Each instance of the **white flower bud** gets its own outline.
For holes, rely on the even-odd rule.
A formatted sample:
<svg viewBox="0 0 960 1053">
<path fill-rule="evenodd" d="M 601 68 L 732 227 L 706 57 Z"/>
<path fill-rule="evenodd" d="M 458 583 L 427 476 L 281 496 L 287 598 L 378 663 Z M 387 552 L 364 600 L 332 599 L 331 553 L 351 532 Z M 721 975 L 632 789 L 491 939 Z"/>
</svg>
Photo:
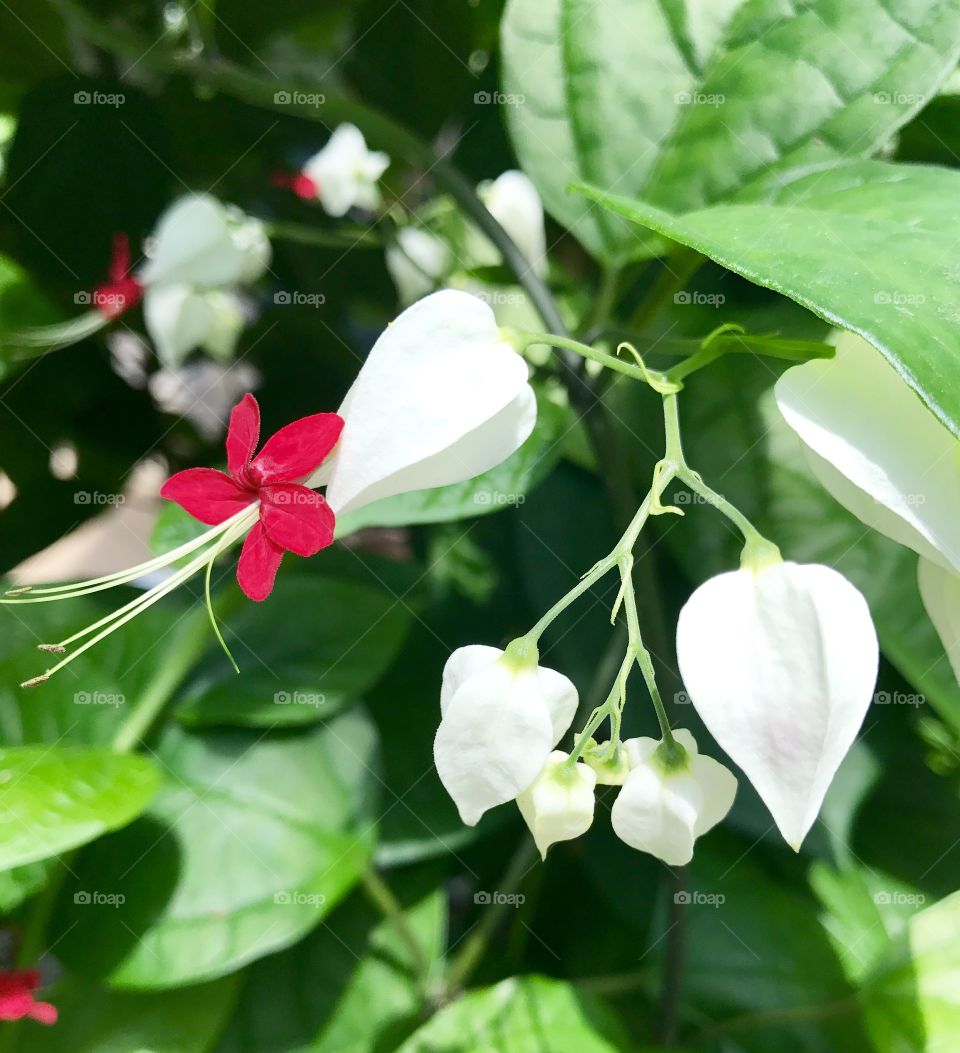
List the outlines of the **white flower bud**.
<svg viewBox="0 0 960 1053">
<path fill-rule="evenodd" d="M 873 694 L 878 666 L 878 643 L 866 601 L 855 587 L 830 567 L 784 562 L 717 575 L 698 588 L 681 611 L 676 635 L 679 669 L 696 710 L 717 742 L 744 771 L 770 811 L 785 839 L 796 851 L 812 825 L 836 771 L 855 738 Z"/>
<path fill-rule="evenodd" d="M 594 813 L 594 794 L 597 778 L 593 770 L 583 763 L 568 766 L 569 755 L 561 751 L 555 751 L 549 755 L 542 771 L 535 781 L 517 797 L 518 807 L 532 834 L 538 849 L 544 859 L 550 846 L 556 842 L 573 839 L 586 832 L 592 824 Z"/>
<path fill-rule="evenodd" d="M 551 751 L 567 731 L 577 710 L 577 689 L 563 674 L 536 665 L 536 657 L 474 644 L 455 651 L 445 665 L 441 695 L 442 718 L 434 743 L 434 756 L 438 774 L 467 825 L 475 825 L 487 809 L 514 799 L 531 785 L 542 770 Z"/>
<path fill-rule="evenodd" d="M 665 758 L 660 741 L 645 737 L 626 741 L 622 747 L 629 757 L 630 771 L 612 808 L 611 819 L 614 831 L 629 846 L 653 855 L 670 865 L 685 865 L 692 858 L 695 841 L 725 817 L 733 803 L 738 781 L 726 767 L 713 759 L 699 754 L 696 743 L 689 731 L 681 729 L 672 733 L 685 752 L 683 758 L 672 764 Z"/>
</svg>

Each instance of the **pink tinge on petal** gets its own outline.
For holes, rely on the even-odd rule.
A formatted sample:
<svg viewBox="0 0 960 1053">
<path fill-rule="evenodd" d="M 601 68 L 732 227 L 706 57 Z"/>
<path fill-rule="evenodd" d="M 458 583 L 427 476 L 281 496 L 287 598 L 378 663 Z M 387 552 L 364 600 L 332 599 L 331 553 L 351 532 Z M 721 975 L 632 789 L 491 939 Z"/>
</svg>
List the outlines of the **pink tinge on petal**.
<svg viewBox="0 0 960 1053">
<path fill-rule="evenodd" d="M 160 491 L 161 496 L 175 502 L 196 519 L 209 525 L 218 525 L 250 505 L 256 498 L 256 492 L 239 484 L 224 472 L 208 468 L 194 468 L 175 473 L 163 486 Z"/>
<path fill-rule="evenodd" d="M 276 575 L 283 557 L 284 549 L 271 540 L 267 535 L 262 524 L 258 521 L 252 528 L 243 545 L 237 567 L 237 580 L 244 594 L 250 599 L 256 602 L 263 601 L 272 591 Z"/>
<path fill-rule="evenodd" d="M 14 1021 L 29 1017 L 49 1026 L 57 1021 L 57 1008 L 51 1004 L 36 1001 L 32 992 L 40 986 L 40 974 L 34 970 L 14 971 L 0 973 L 0 1021 Z"/>
<path fill-rule="evenodd" d="M 337 413 L 320 413 L 301 418 L 282 428 L 269 438 L 250 466 L 249 478 L 259 486 L 283 482 L 297 482 L 309 476 L 324 460 L 336 444 L 344 425 L 343 419 Z"/>
<path fill-rule="evenodd" d="M 229 473 L 239 480 L 243 470 L 252 459 L 259 440 L 260 424 L 260 410 L 256 398 L 248 392 L 234 407 L 231 413 L 226 439 L 227 466 Z"/>
<path fill-rule="evenodd" d="M 333 543 L 335 519 L 333 511 L 321 495 L 305 486 L 292 483 L 283 483 L 265 486 L 260 491 L 260 520 L 267 535 L 277 545 L 300 556 L 311 556 Z"/>
</svg>

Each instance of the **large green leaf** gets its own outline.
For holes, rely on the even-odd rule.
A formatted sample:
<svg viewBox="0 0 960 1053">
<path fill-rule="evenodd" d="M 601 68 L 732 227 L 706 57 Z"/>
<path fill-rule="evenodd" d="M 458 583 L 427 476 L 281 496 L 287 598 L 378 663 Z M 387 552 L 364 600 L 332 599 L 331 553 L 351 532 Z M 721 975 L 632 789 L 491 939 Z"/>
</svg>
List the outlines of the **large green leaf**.
<svg viewBox="0 0 960 1053">
<path fill-rule="evenodd" d="M 22 902 L 41 889 L 47 881 L 51 868 L 55 861 L 40 861 L 0 872 L 0 914 L 6 914 L 12 911 Z"/>
<path fill-rule="evenodd" d="M 254 964 L 247 973 L 233 1019 L 215 1053 L 368 1053 L 393 1048 L 397 1030 L 406 1027 L 407 1033 L 414 1028 L 425 997 L 409 948 L 398 936 L 392 921 L 383 919 L 359 891 L 337 911 L 334 928 L 321 927 L 291 949 Z M 403 906 L 406 922 L 421 944 L 427 963 L 436 963 L 446 940 L 446 898 L 441 888 L 428 891 L 423 877 L 436 881 L 437 873 L 420 874 L 412 880 L 409 874 L 399 882 L 390 876 L 391 887 Z"/>
<path fill-rule="evenodd" d="M 229 621 L 227 637 L 241 672 L 239 678 L 219 650 L 200 664 L 182 692 L 177 718 L 190 725 L 226 724 L 267 727 L 310 723 L 330 717 L 347 702 L 357 699 L 376 682 L 395 657 L 404 640 L 411 618 L 409 605 L 385 589 L 308 573 L 280 578 L 268 604 L 246 605 Z"/>
<path fill-rule="evenodd" d="M 960 271 L 955 262 L 960 226 L 942 204 L 960 195 L 960 172 L 943 168 L 862 162 L 788 181 L 769 202 L 718 206 L 675 216 L 644 203 L 583 186 L 582 192 L 616 213 L 701 252 L 752 281 L 785 294 L 836 325 L 858 332 L 874 344 L 947 427 L 960 436 L 960 357 L 957 353 L 957 323 L 960 318 Z"/>
<path fill-rule="evenodd" d="M 106 975 L 114 986 L 140 989 L 171 987 L 218 977 L 272 951 L 288 946 L 321 921 L 347 892 L 369 860 L 375 826 L 371 819 L 375 734 L 365 715 L 356 709 L 320 728 L 271 735 L 237 731 L 201 734 L 170 728 L 155 751 L 168 776 L 147 817 L 82 857 L 59 919 L 58 955 L 85 974 Z"/>
<path fill-rule="evenodd" d="M 588 203 L 566 195 L 570 181 L 587 181 L 609 192 L 643 198 L 666 209 L 684 211 L 731 198 L 769 175 L 849 156 L 868 156 L 924 104 L 955 65 L 960 45 L 960 9 L 954 0 L 812 0 L 797 5 L 771 0 L 604 0 L 511 0 L 503 22 L 504 100 L 511 137 L 522 165 L 537 185 L 551 214 L 571 229 L 594 255 L 606 260 L 629 257 L 650 243 Z"/>
<path fill-rule="evenodd" d="M 907 934 L 881 963 L 867 981 L 861 995 L 872 1040 L 878 1053 L 954 1053 L 960 1031 L 960 893 L 955 893 L 940 902 L 914 915 L 909 923 Z"/>
<path fill-rule="evenodd" d="M 237 991 L 236 976 L 203 985 L 168 992 L 147 994 L 112 991 L 94 986 L 74 976 L 67 976 L 45 995 L 57 1005 L 60 1014 L 56 1027 L 43 1029 L 24 1024 L 19 1028 L 17 1053 L 120 1053 L 206 1053 L 223 1028 Z"/>
<path fill-rule="evenodd" d="M 119 755 L 103 749 L 51 745 L 0 748 L 0 869 L 7 869 L 51 857 L 93 840 L 130 822 L 144 810 L 159 785 L 156 766 L 145 757 Z"/>
<path fill-rule="evenodd" d="M 528 492 L 540 483 L 561 457 L 563 436 L 570 426 L 567 410 L 541 392 L 538 397 L 538 416 L 534 430 L 525 443 L 503 463 L 481 475 L 457 484 L 402 494 L 368 505 L 342 517 L 337 524 L 337 536 L 345 536 L 367 526 L 395 526 L 422 523 L 434 523 L 471 518 L 523 504 Z"/>
<path fill-rule="evenodd" d="M 608 1011 L 592 1000 L 580 994 L 569 984 L 542 976 L 532 975 L 505 980 L 494 986 L 473 992 L 443 1009 L 398 1048 L 397 1053 L 482 1053 L 563 1053 L 618 1053 L 627 1047 Z"/>
</svg>

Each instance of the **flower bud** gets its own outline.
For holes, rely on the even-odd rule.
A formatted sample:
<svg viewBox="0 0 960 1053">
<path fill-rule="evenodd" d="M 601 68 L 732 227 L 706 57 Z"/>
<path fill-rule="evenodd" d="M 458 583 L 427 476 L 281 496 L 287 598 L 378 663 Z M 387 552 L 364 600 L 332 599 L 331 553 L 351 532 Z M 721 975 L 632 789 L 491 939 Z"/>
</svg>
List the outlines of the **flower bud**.
<svg viewBox="0 0 960 1053">
<path fill-rule="evenodd" d="M 674 741 L 683 749 L 670 757 L 663 748 L 666 744 L 646 737 L 627 740 L 622 747 L 629 757 L 630 771 L 612 808 L 611 819 L 614 831 L 629 846 L 653 855 L 670 865 L 685 865 L 692 857 L 695 840 L 723 819 L 733 804 L 738 781 L 726 767 L 713 759 L 699 754 L 696 743 L 689 731 L 681 729 L 673 732 Z"/>
<path fill-rule="evenodd" d="M 532 834 L 538 849 L 544 859 L 550 846 L 556 842 L 573 839 L 586 832 L 592 824 L 594 813 L 594 794 L 597 778 L 593 770 L 583 763 L 568 765 L 569 755 L 561 751 L 555 751 L 549 755 L 540 776 L 517 798 L 518 807 Z"/>
</svg>

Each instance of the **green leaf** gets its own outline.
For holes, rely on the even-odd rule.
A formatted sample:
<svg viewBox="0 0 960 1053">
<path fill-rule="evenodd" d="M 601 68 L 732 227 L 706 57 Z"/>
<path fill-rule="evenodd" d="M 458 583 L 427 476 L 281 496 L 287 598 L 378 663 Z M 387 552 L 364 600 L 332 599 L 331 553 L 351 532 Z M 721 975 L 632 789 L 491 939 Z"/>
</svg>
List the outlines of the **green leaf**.
<svg viewBox="0 0 960 1053">
<path fill-rule="evenodd" d="M 732 198 L 759 181 L 812 164 L 870 155 L 923 106 L 956 64 L 960 42 L 960 9 L 950 0 L 809 0 L 801 5 L 762 0 L 664 3 L 660 0 L 510 0 L 503 22 L 504 102 L 511 139 L 523 167 L 537 185 L 551 214 L 570 229 L 593 255 L 607 262 L 649 253 L 652 239 L 635 233 L 586 202 L 566 195 L 569 182 L 579 181 L 680 212 Z"/>
<path fill-rule="evenodd" d="M 2 788 L 2 807 L 0 811 L 0 869 L 12 868 L 60 854 L 126 825 L 146 808 L 158 785 L 157 768 L 145 757 L 119 755 L 103 749 L 51 745 L 0 748 L 0 784 Z"/>
<path fill-rule="evenodd" d="M 507 979 L 493 986 L 473 992 L 445 1007 L 398 1048 L 397 1053 L 531 1053 L 616 1053 L 628 1048 L 618 1026 L 605 1007 L 575 990 L 570 984 L 542 976 L 532 975 Z"/>
<path fill-rule="evenodd" d="M 906 935 L 868 978 L 861 995 L 870 1035 L 878 1053 L 949 1053 L 956 1048 L 956 1039 L 960 1031 L 960 893 L 955 893 L 938 903 L 916 914 L 910 919 Z"/>
<path fill-rule="evenodd" d="M 206 1053 L 221 1031 L 236 995 L 237 977 L 231 977 L 208 984 L 157 994 L 118 992 L 96 987 L 72 975 L 58 982 L 52 990 L 43 994 L 59 1008 L 59 1020 L 54 1028 L 20 1027 L 18 1053 L 92 1053 Z"/>
<path fill-rule="evenodd" d="M 551 471 L 562 455 L 561 439 L 568 425 L 568 411 L 541 391 L 538 395 L 538 417 L 534 430 L 523 446 L 500 465 L 481 475 L 457 484 L 403 494 L 379 501 L 347 514 L 337 521 L 337 536 L 342 537 L 368 526 L 395 526 L 466 519 L 516 506 L 523 503 L 528 492 L 537 486 Z"/>
<path fill-rule="evenodd" d="M 248 604 L 225 625 L 225 636 L 241 670 L 238 677 L 220 652 L 213 652 L 201 663 L 184 688 L 176 711 L 178 719 L 191 726 L 222 724 L 262 727 L 308 724 L 333 716 L 342 706 L 361 697 L 392 663 L 404 641 L 411 618 L 409 607 L 391 592 L 363 584 L 306 573 L 280 577 L 268 604 Z"/>
<path fill-rule="evenodd" d="M 0 872 L 0 914 L 7 914 L 14 910 L 19 904 L 43 888 L 50 873 L 49 861 L 42 861 Z"/>
<path fill-rule="evenodd" d="M 375 734 L 366 717 L 356 709 L 319 728 L 271 735 L 238 731 L 198 734 L 171 727 L 155 750 L 167 777 L 147 817 L 82 857 L 59 919 L 58 956 L 86 975 L 107 976 L 112 986 L 143 989 L 173 987 L 222 976 L 259 957 L 292 944 L 324 919 L 351 887 L 369 861 L 375 825 L 371 820 Z"/>
<path fill-rule="evenodd" d="M 247 972 L 234 1017 L 215 1053 L 367 1053 L 394 1048 L 398 1028 L 413 1029 L 424 1000 L 410 952 L 391 922 L 383 919 L 358 890 L 337 912 L 334 929 L 323 926 L 287 951 L 254 964 Z M 434 871 L 390 879 L 391 886 L 404 908 L 404 917 L 423 948 L 427 960 L 433 964 L 440 958 L 446 937 L 446 898 L 442 889 L 429 890 L 424 876 L 434 882 L 438 876 Z"/>
<path fill-rule="evenodd" d="M 718 206 L 676 217 L 645 203 L 582 186 L 583 194 L 615 212 L 700 252 L 751 281 L 785 294 L 834 324 L 861 334 L 878 348 L 936 416 L 960 437 L 960 357 L 956 353 L 956 332 L 960 311 L 960 269 L 955 264 L 957 233 L 942 205 L 960 195 L 960 173 L 947 169 L 862 162 L 802 177 L 784 185 L 772 202 Z"/>
</svg>

